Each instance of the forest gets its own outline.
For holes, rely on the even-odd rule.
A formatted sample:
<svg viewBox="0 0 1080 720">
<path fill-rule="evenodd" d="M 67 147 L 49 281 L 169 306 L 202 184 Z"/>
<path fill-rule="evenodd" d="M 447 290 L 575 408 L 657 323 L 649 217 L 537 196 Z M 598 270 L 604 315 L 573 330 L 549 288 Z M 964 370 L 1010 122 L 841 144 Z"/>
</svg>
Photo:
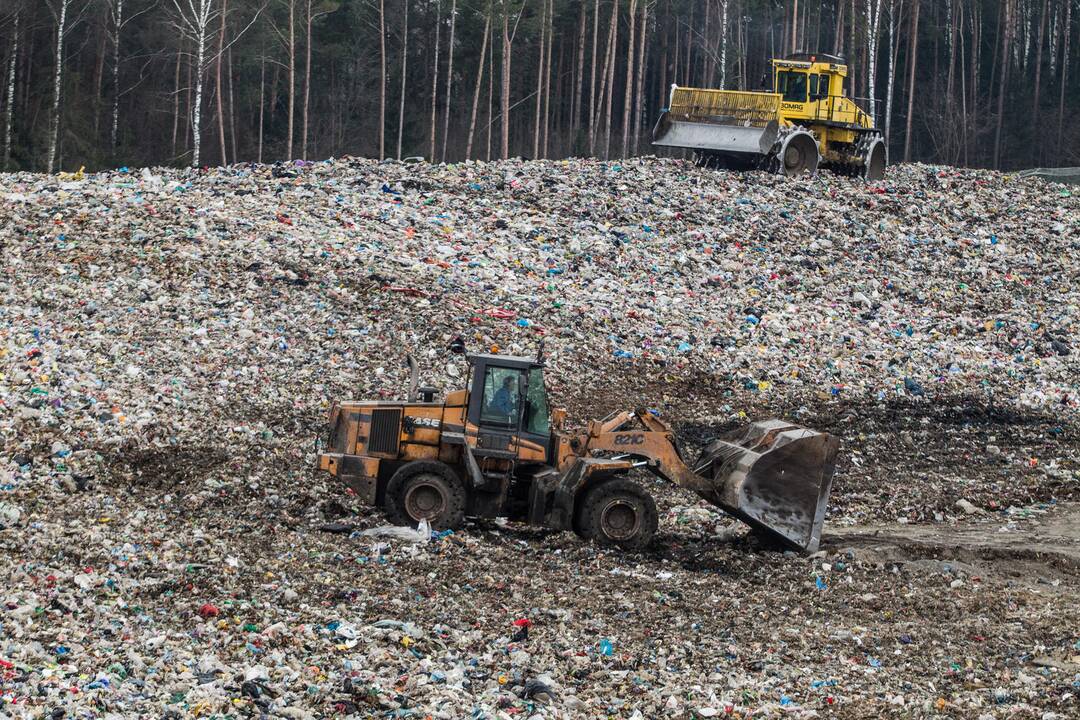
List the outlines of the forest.
<svg viewBox="0 0 1080 720">
<path fill-rule="evenodd" d="M 758 90 L 766 84 L 770 58 L 801 52 L 843 55 L 850 69 L 846 90 L 871 114 L 887 136 L 890 162 L 915 161 L 1006 169 L 1080 164 L 1080 70 L 1077 59 L 1080 0 L 566 0 L 0 0 L 0 129 L 4 133 L 0 169 L 54 172 L 142 165 L 207 166 L 353 155 L 380 158 L 422 157 L 434 161 L 587 156 L 614 158 L 653 153 L 649 132 L 673 85 Z"/>
</svg>

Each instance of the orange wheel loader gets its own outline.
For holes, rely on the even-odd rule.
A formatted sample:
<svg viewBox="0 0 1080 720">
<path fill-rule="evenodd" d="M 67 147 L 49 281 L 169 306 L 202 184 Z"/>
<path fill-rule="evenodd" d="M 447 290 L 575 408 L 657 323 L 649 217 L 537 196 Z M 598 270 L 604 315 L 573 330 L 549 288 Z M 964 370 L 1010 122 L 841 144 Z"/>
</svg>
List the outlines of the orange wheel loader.
<svg viewBox="0 0 1080 720">
<path fill-rule="evenodd" d="M 341 479 L 367 505 L 384 508 L 394 524 L 416 524 L 425 517 L 437 529 L 460 527 L 466 517 L 502 517 L 552 529 L 571 530 L 598 543 L 639 551 L 649 545 L 658 527 L 657 509 L 650 494 L 627 475 L 639 467 L 696 494 L 792 549 L 811 552 L 818 548 L 839 442 L 835 437 L 779 420 L 757 422 L 708 444 L 696 462 L 688 465 L 670 428 L 651 411 L 623 411 L 589 423 L 583 432 L 564 431 L 565 410 L 548 408 L 543 359 L 475 353 L 467 356 L 467 386 L 438 399 L 436 388 L 417 387 L 417 366 L 410 356 L 411 382 L 406 401 L 342 401 L 331 406 L 327 447 L 319 454 L 318 467 Z"/>
</svg>

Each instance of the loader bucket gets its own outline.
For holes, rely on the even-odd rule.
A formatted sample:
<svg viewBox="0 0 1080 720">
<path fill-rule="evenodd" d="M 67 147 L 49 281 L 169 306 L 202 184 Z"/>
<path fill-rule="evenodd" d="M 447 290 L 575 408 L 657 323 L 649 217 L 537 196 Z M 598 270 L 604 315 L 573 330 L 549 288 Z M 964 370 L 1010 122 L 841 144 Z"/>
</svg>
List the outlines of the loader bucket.
<svg viewBox="0 0 1080 720">
<path fill-rule="evenodd" d="M 769 420 L 754 423 L 708 445 L 694 467 L 696 474 L 713 481 L 717 496 L 709 499 L 753 528 L 797 551 L 815 552 L 819 546 L 827 503 L 834 472 L 839 439 L 831 435 L 814 431 L 779 420 Z"/>
</svg>

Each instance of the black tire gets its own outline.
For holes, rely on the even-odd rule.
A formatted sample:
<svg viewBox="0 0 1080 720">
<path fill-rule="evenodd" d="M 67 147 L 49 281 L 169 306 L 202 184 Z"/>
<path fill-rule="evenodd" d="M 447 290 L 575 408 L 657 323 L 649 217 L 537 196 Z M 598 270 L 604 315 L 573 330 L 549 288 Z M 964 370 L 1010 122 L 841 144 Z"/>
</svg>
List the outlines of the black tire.
<svg viewBox="0 0 1080 720">
<path fill-rule="evenodd" d="M 799 132 L 784 145 L 782 155 L 779 159 L 782 173 L 788 177 L 798 177 L 806 173 L 813 175 L 817 170 L 819 162 L 818 148 L 812 136 L 805 132 Z"/>
<path fill-rule="evenodd" d="M 433 529 L 459 529 L 464 522 L 466 502 L 466 490 L 457 475 L 445 464 L 433 461 L 414 461 L 400 468 L 388 482 L 385 504 L 390 521 L 396 525 L 415 527 L 422 519 L 427 518 Z"/>
<path fill-rule="evenodd" d="M 602 545 L 613 546 L 632 551 L 643 551 L 652 541 L 658 528 L 658 516 L 654 500 L 648 492 L 630 480 L 619 478 L 594 486 L 588 490 L 583 498 L 575 529 L 581 536 Z"/>
<path fill-rule="evenodd" d="M 884 178 L 887 161 L 887 155 L 885 146 L 883 142 L 877 142 L 872 145 L 865 162 L 863 172 L 864 179 L 868 181 L 878 181 Z"/>
</svg>

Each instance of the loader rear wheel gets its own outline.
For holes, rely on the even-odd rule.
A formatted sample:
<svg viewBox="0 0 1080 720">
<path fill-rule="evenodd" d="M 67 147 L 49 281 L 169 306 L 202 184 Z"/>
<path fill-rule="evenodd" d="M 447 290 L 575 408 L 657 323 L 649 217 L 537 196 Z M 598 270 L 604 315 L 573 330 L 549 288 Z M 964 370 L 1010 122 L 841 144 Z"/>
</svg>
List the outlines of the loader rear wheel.
<svg viewBox="0 0 1080 720">
<path fill-rule="evenodd" d="M 451 470 L 441 463 L 421 461 L 408 464 L 397 471 L 388 483 L 386 497 L 386 509 L 391 522 L 397 525 L 415 526 L 425 517 L 434 529 L 455 529 L 460 527 L 465 519 L 466 492 L 461 482 Z"/>
<path fill-rule="evenodd" d="M 648 492 L 633 482 L 623 479 L 615 479 L 593 487 L 585 495 L 575 528 L 579 534 L 602 545 L 617 546 L 623 549 L 634 551 L 644 550 L 651 542 L 657 530 L 658 516 L 654 500 Z"/>
</svg>

